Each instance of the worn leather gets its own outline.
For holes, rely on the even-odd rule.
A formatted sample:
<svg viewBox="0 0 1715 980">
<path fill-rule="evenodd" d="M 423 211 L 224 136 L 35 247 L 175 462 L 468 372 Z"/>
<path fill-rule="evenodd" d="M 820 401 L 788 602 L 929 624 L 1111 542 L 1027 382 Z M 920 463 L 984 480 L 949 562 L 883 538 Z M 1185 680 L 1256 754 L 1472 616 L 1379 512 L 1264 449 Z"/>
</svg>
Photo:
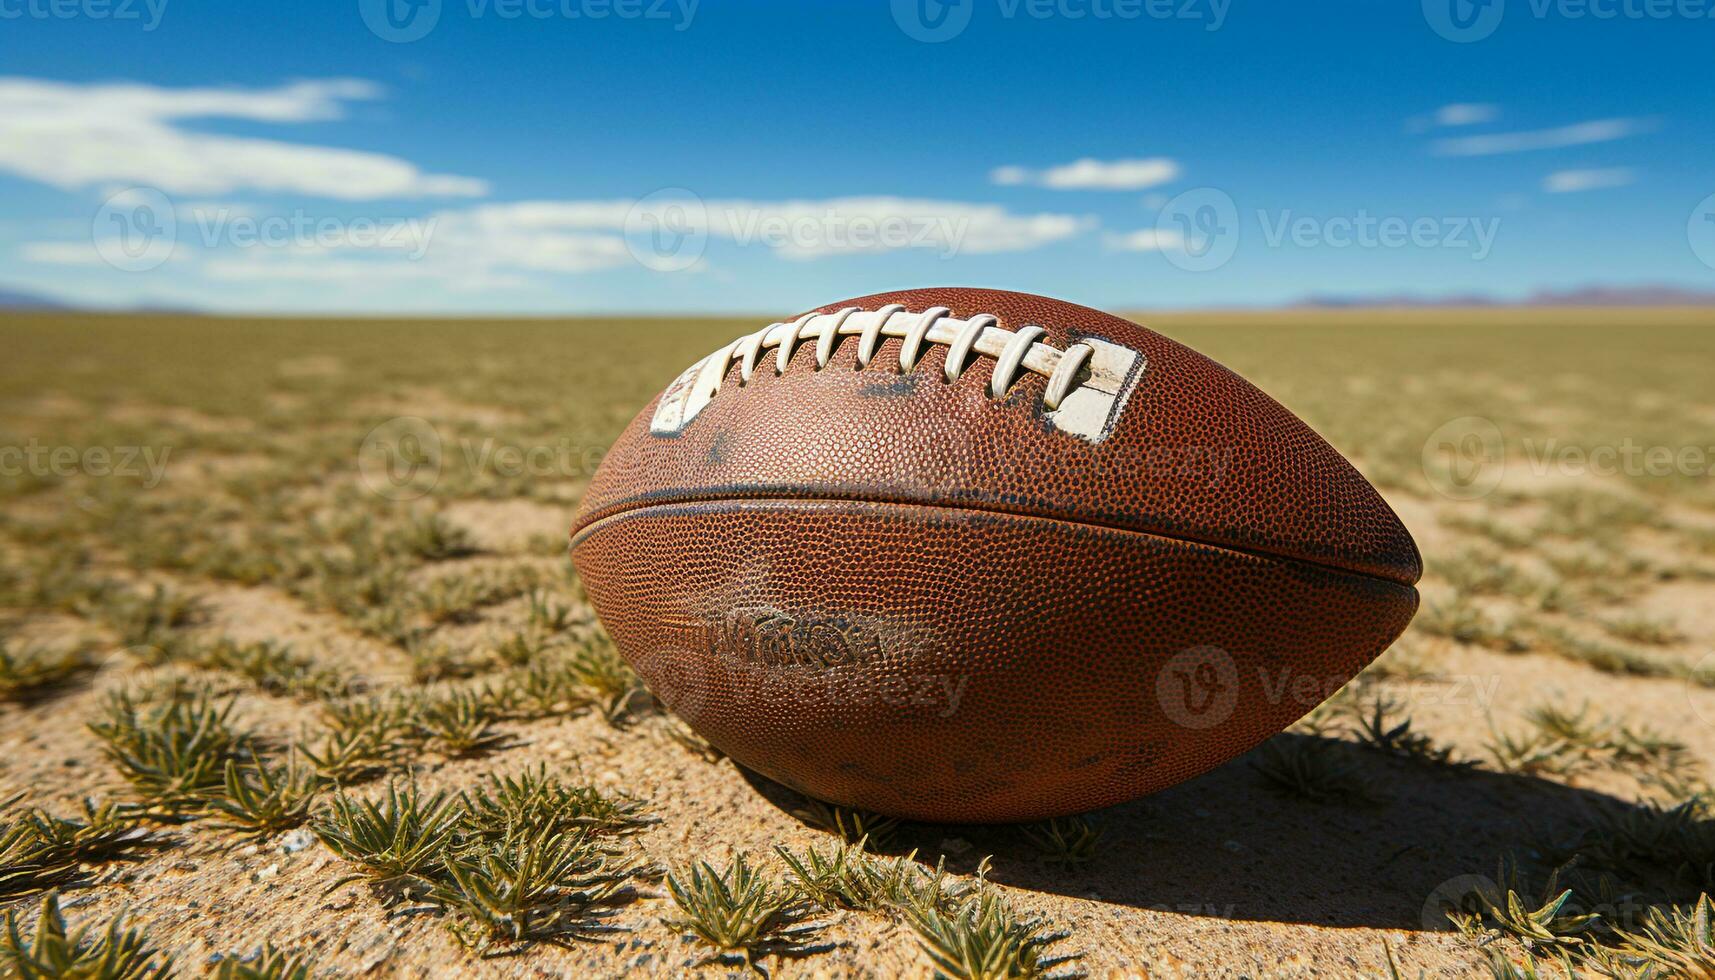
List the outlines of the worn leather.
<svg viewBox="0 0 1715 980">
<path fill-rule="evenodd" d="M 1227 760 L 1289 724 L 1388 646 L 1415 612 L 1420 559 L 1408 533 L 1370 485 L 1311 429 L 1245 380 L 1185 347 L 1126 320 L 1040 296 L 978 289 L 925 289 L 863 297 L 819 309 L 946 306 L 956 318 L 992 313 L 1007 330 L 1038 324 L 1057 349 L 1090 335 L 1140 351 L 1148 363 L 1102 442 L 1080 440 L 1045 423 L 1042 376 L 1022 372 L 1001 401 L 988 397 L 992 359 L 974 356 L 957 382 L 943 379 L 944 347 L 931 346 L 911 373 L 897 371 L 899 340 L 887 340 L 869 366 L 857 368 L 854 338 L 842 341 L 828 366 L 817 370 L 813 343 L 800 346 L 782 375 L 769 362 L 741 386 L 736 365 L 702 413 L 669 437 L 650 434 L 651 403 L 624 432 L 591 482 L 573 522 L 573 558 L 597 611 L 624 655 L 670 706 L 736 761 L 821 799 L 932 821 L 1018 820 L 1081 811 L 1163 788 Z"/>
</svg>

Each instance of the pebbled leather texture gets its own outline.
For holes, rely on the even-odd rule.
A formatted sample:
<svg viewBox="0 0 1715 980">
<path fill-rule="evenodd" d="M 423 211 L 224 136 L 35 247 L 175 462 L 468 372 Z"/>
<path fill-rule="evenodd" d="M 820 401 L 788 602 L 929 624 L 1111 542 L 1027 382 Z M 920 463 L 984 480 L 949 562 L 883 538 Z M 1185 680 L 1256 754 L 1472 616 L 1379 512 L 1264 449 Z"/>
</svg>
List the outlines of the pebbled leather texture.
<svg viewBox="0 0 1715 980">
<path fill-rule="evenodd" d="M 925 289 L 863 297 L 818 309 L 948 306 L 953 317 L 995 314 L 1001 328 L 1046 327 L 1042 342 L 1060 349 L 1092 336 L 1141 352 L 1147 365 L 1099 444 L 1056 431 L 1043 417 L 1044 377 L 1023 371 L 1000 401 L 987 394 L 993 359 L 973 356 L 957 382 L 943 379 L 945 346 L 931 345 L 911 373 L 898 372 L 899 340 L 885 340 L 871 364 L 857 368 L 855 338 L 845 338 L 818 371 L 812 342 L 799 346 L 782 375 L 769 362 L 741 387 L 736 364 L 713 399 L 678 433 L 651 434 L 652 402 L 614 444 L 574 517 L 572 557 L 598 613 L 623 654 L 669 705 L 734 760 L 820 799 L 930 821 L 1008 821 L 1079 812 L 1164 788 L 1230 759 L 1291 723 L 1377 655 L 1404 629 L 1415 609 L 1420 560 L 1409 534 L 1373 488 L 1323 439 L 1254 386 L 1185 347 L 1123 319 L 1040 296 L 978 289 Z"/>
</svg>

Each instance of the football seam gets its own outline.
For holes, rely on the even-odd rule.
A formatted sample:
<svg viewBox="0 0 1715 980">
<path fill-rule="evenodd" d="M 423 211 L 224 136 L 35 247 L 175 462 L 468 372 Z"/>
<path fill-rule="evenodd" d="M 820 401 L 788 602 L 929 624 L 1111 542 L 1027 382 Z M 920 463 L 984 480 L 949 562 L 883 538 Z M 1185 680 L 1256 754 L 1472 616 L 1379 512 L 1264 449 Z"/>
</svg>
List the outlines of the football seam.
<svg viewBox="0 0 1715 980">
<path fill-rule="evenodd" d="M 930 501 L 908 501 L 843 497 L 763 496 L 703 497 L 642 502 L 604 513 L 573 528 L 569 537 L 568 551 L 574 550 L 602 526 L 618 519 L 634 516 L 644 511 L 700 505 L 728 505 L 736 508 L 783 504 L 797 505 L 848 504 L 879 508 L 898 507 L 1046 522 L 1076 528 L 1124 533 L 1195 546 L 1255 560 L 1289 564 L 1402 588 L 1416 595 L 1416 580 L 1406 581 L 1342 566 L 1260 549 L 1251 549 L 1179 535 L 1163 533 L 1097 521 L 1078 520 L 978 506 Z"/>
</svg>

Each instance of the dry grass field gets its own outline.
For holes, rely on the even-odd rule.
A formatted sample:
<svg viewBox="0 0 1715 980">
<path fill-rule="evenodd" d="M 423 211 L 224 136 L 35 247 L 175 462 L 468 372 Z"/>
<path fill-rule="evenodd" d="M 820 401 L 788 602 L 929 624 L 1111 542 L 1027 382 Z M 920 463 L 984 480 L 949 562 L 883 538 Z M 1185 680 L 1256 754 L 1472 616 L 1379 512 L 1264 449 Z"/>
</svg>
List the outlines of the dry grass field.
<svg viewBox="0 0 1715 980">
<path fill-rule="evenodd" d="M 1715 312 L 1686 310 L 1438 311 L 1142 315 L 1142 321 L 1230 365 L 1312 423 L 1378 485 L 1415 534 L 1427 562 L 1421 614 L 1398 646 L 1287 733 L 1217 771 L 1144 801 L 1038 827 L 921 827 L 826 807 L 741 771 L 664 712 L 607 645 L 563 553 L 570 512 L 609 439 L 682 367 L 760 321 L 292 321 L 32 314 L 0 318 L 0 973 L 81 959 L 98 976 L 204 975 L 619 975 L 923 976 L 1372 977 L 1715 976 L 1715 937 L 1695 903 L 1715 885 L 1715 435 Z"/>
</svg>

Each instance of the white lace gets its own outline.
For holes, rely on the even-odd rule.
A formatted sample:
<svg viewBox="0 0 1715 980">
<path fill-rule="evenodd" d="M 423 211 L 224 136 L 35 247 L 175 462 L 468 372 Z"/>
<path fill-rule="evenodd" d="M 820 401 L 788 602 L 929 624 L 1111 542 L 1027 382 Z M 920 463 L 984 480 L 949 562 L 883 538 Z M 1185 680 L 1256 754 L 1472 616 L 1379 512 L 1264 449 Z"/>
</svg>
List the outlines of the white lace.
<svg viewBox="0 0 1715 980">
<path fill-rule="evenodd" d="M 987 392 L 993 399 L 1003 398 L 1022 370 L 1048 378 L 1043 407 L 1054 412 L 1077 384 L 1094 351 L 1088 343 L 1073 343 L 1063 351 L 1039 340 L 1047 333 L 1041 326 L 1027 326 L 1013 332 L 1000 328 L 996 316 L 980 313 L 967 319 L 952 318 L 947 307 L 934 307 L 913 314 L 897 303 L 871 311 L 853 307 L 826 314 L 808 314 L 793 321 L 775 323 L 739 339 L 707 358 L 692 385 L 696 394 L 708 399 L 718 392 L 733 361 L 739 363 L 739 384 L 751 381 L 765 348 L 774 348 L 774 372 L 783 374 L 798 345 L 814 336 L 817 371 L 827 366 L 841 337 L 859 336 L 857 361 L 859 368 L 869 366 L 884 338 L 901 338 L 897 369 L 909 374 L 922 358 L 925 343 L 947 346 L 944 374 L 948 382 L 958 381 L 974 352 L 996 359 Z"/>
<path fill-rule="evenodd" d="M 987 391 L 991 399 L 1003 399 L 1022 371 L 1046 377 L 1042 416 L 1051 428 L 1094 444 L 1106 440 L 1148 365 L 1143 353 L 1097 336 L 1086 336 L 1062 350 L 1041 341 L 1047 332 L 1040 326 L 1025 326 L 1016 331 L 1001 329 L 994 315 L 978 314 L 964 319 L 952 317 L 948 308 L 934 307 L 916 313 L 894 303 L 875 310 L 848 308 L 770 325 L 738 339 L 686 369 L 661 393 L 650 421 L 651 434 L 671 438 L 686 429 L 712 401 L 736 362 L 740 386 L 750 382 L 768 350 L 776 373 L 783 373 L 800 346 L 814 339 L 815 370 L 826 368 L 842 338 L 858 337 L 856 360 L 860 369 L 872 364 L 885 337 L 900 339 L 897 370 L 906 373 L 918 367 L 927 345 L 945 346 L 944 379 L 950 383 L 959 380 L 977 354 L 995 359 Z"/>
</svg>

